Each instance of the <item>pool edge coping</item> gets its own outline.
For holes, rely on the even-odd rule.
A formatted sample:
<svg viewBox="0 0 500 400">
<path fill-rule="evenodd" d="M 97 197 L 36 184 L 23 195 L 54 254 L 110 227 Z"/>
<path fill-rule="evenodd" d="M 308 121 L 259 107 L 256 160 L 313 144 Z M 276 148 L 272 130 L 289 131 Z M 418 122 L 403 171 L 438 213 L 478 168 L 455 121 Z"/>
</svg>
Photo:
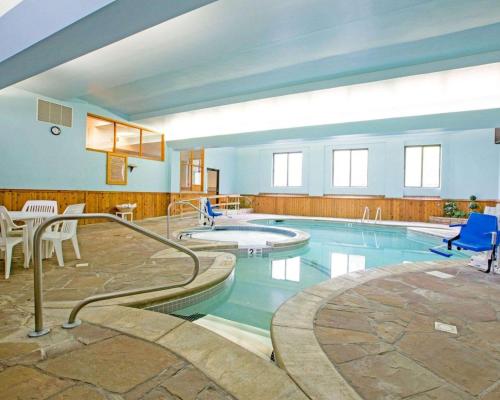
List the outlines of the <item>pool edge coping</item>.
<svg viewBox="0 0 500 400">
<path fill-rule="evenodd" d="M 229 241 L 225 242 L 221 241 L 214 241 L 207 239 L 191 239 L 185 240 L 186 243 L 192 243 L 202 247 L 205 246 L 209 247 L 214 246 L 221 250 L 237 250 L 244 251 L 250 248 L 267 248 L 270 250 L 285 250 L 305 245 L 310 241 L 310 234 L 299 229 L 286 227 L 269 227 L 273 229 L 292 232 L 296 235 L 281 241 L 267 241 L 265 246 L 260 245 L 239 247 L 238 242 L 233 242 Z M 262 227 L 262 225 L 255 224 L 251 222 L 242 220 L 239 220 L 231 224 L 222 224 L 217 226 L 222 227 L 236 227 L 240 226 L 251 227 Z M 193 231 L 193 228 L 185 228 L 173 232 L 171 236 L 178 238 L 181 234 Z"/>
<path fill-rule="evenodd" d="M 326 302 L 350 289 L 354 288 L 374 279 L 409 272 L 421 271 L 444 268 L 457 264 L 457 261 L 443 260 L 442 261 L 420 262 L 384 266 L 370 270 L 346 274 L 305 289 L 283 303 L 273 315 L 270 332 L 277 364 L 288 373 L 291 378 L 311 400 L 329 400 L 333 397 L 340 400 L 359 400 L 363 399 L 340 373 L 324 352 L 314 333 L 314 322 L 317 312 L 323 307 Z"/>
</svg>

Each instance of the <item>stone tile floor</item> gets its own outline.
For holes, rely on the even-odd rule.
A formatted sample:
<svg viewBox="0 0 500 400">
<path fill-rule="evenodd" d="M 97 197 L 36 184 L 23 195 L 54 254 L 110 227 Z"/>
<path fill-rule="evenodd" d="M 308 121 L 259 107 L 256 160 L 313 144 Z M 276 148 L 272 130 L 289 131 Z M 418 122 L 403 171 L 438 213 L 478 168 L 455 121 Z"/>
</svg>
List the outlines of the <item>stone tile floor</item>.
<svg viewBox="0 0 500 400">
<path fill-rule="evenodd" d="M 66 333 L 57 332 L 66 339 L 55 343 L 34 341 L 14 342 L 0 342 L 0 399 L 79 399 L 84 400 L 103 399 L 123 399 L 128 400 L 139 399 L 158 400 L 193 399 L 206 400 L 225 399 L 229 400 L 233 398 L 190 364 L 166 349 L 155 344 L 125 335 L 113 330 L 86 323 Z"/>
<path fill-rule="evenodd" d="M 82 259 L 76 260 L 70 241 L 63 243 L 65 267 L 58 267 L 55 257 L 43 261 L 44 275 L 44 301 L 74 301 L 82 299 L 93 294 L 179 282 L 191 275 L 193 262 L 179 254 L 179 258 L 149 258 L 154 254 L 164 249 L 164 245 L 113 223 L 104 223 L 79 227 L 78 235 Z M 15 252 L 10 279 L 5 280 L 0 272 L 0 338 L 16 330 L 30 318 L 33 293 L 33 267 L 24 270 L 22 263 L 23 258 L 19 247 Z M 165 218 L 140 221 L 140 225 L 158 233 L 166 235 Z M 173 229 L 190 225 L 194 222 L 189 218 L 174 221 Z M 213 257 L 201 257 L 202 263 L 200 273 L 205 271 L 213 262 Z M 76 263 L 88 263 L 88 266 L 76 267 Z M 4 263 L 0 261 L 0 269 Z"/>
<path fill-rule="evenodd" d="M 450 274 L 450 278 L 444 279 L 421 272 L 410 272 L 372 280 L 330 299 L 316 314 L 314 332 L 325 353 L 341 374 L 357 391 L 365 399 L 459 400 L 480 398 L 486 400 L 500 400 L 500 276 L 483 273 L 466 266 L 444 268 L 438 271 Z M 443 332 L 435 329 L 435 321 L 457 327 L 457 334 Z"/>
<path fill-rule="evenodd" d="M 10 279 L 5 281 L 0 273 L 0 399 L 160 399 L 233 399 L 229 395 L 189 363 L 162 347 L 115 331 L 86 323 L 75 329 L 67 331 L 56 327 L 48 336 L 35 340 L 25 338 L 27 330 L 32 327 L 33 267 L 26 271 L 22 266 L 22 254 L 17 249 Z M 191 262 L 185 257 L 163 259 L 150 257 L 166 246 L 112 223 L 81 226 L 78 231 L 82 260 L 76 261 L 70 243 L 64 243 L 65 268 L 58 267 L 55 258 L 44 261 L 44 287 L 45 301 L 75 301 L 96 293 L 161 284 L 183 280 L 191 274 Z M 165 219 L 152 219 L 139 222 L 142 226 L 164 235 L 166 231 Z M 45 312 L 49 324 L 56 319 L 60 325 L 69 311 L 53 309 Z M 173 230 L 193 224 L 189 218 L 174 221 Z M 212 263 L 214 257 L 203 257 L 201 272 L 205 271 Z M 75 267 L 80 262 L 89 264 L 84 267 Z"/>
</svg>

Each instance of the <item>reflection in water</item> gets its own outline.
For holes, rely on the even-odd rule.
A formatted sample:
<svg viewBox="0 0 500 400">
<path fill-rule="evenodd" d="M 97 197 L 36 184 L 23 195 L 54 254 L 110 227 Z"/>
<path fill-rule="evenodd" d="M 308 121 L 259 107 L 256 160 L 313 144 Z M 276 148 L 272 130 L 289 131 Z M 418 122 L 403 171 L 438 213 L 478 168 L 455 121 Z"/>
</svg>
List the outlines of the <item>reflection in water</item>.
<svg viewBox="0 0 500 400">
<path fill-rule="evenodd" d="M 300 229 L 312 234 L 309 244 L 303 247 L 264 254 L 260 257 L 250 257 L 240 254 L 237 259 L 234 280 L 231 285 L 209 299 L 177 311 L 176 314 L 187 316 L 205 314 L 266 330 L 269 328 L 273 314 L 281 304 L 299 292 L 318 283 L 350 272 L 366 270 L 384 265 L 397 264 L 407 261 L 415 262 L 442 259 L 438 255 L 428 252 L 429 247 L 433 247 L 440 241 L 435 238 L 409 232 L 405 228 L 378 226 L 370 224 L 348 224 L 317 221 L 287 220 L 279 225 Z"/>
<path fill-rule="evenodd" d="M 330 265 L 331 271 L 330 275 L 332 279 L 333 278 L 350 272 L 360 271 L 365 270 L 365 256 L 361 255 L 348 254 L 335 252 L 332 252 Z"/>
<path fill-rule="evenodd" d="M 275 260 L 272 260 L 271 265 L 271 273 L 272 279 L 280 280 L 284 280 L 296 282 L 300 282 L 300 272 L 301 256 L 291 258 Z"/>
</svg>

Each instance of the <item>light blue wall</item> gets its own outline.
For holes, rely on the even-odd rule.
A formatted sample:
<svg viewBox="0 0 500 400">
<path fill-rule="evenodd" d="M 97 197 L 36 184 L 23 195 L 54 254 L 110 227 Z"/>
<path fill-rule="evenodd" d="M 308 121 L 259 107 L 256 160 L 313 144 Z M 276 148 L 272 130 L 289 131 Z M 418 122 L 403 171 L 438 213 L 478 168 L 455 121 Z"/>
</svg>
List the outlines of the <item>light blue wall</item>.
<svg viewBox="0 0 500 400">
<path fill-rule="evenodd" d="M 234 148 L 220 148 L 216 149 L 205 149 L 205 168 L 219 169 L 219 194 L 228 194 L 235 193 L 236 171 L 235 164 L 236 166 L 236 152 Z M 205 179 L 205 191 L 207 187 L 207 179 Z"/>
<path fill-rule="evenodd" d="M 339 136 L 327 141 L 313 141 L 290 144 L 238 147 L 210 148 L 205 150 L 205 167 L 220 169 L 220 193 L 239 193 L 246 194 L 269 193 L 297 193 L 318 196 L 329 194 L 382 195 L 389 197 L 418 196 L 439 196 L 443 198 L 467 198 L 473 193 L 481 199 L 498 199 L 500 183 L 500 145 L 494 145 L 493 128 L 456 132 L 357 137 L 351 136 Z M 98 107 L 82 102 L 63 103 L 73 108 L 73 128 L 63 128 L 60 136 L 52 136 L 49 131 L 51 124 L 36 121 L 36 94 L 13 88 L 0 91 L 0 188 L 99 190 L 171 192 L 179 192 L 179 152 L 167 146 L 166 153 L 167 162 L 129 158 L 129 162 L 138 166 L 129 176 L 128 186 L 106 185 L 106 157 L 104 153 L 85 150 L 86 112 L 117 118 L 111 113 Z M 440 189 L 404 189 L 404 146 L 416 144 L 442 144 L 442 183 Z M 368 188 L 333 188 L 331 182 L 332 149 L 368 148 Z M 298 188 L 273 188 L 272 183 L 272 153 L 297 150 L 304 152 L 303 167 L 303 185 Z"/>
<path fill-rule="evenodd" d="M 0 188 L 61 189 L 86 190 L 135 191 L 167 192 L 170 186 L 168 163 L 129 157 L 129 163 L 139 166 L 128 177 L 128 186 L 106 185 L 106 153 L 85 150 L 86 130 L 86 112 L 120 119 L 104 109 L 82 102 L 61 103 L 73 108 L 73 128 L 62 127 L 61 136 L 52 136 L 49 130 L 52 124 L 37 121 L 37 98 L 41 97 L 50 101 L 61 102 L 14 88 L 0 90 Z"/>
<path fill-rule="evenodd" d="M 328 194 L 351 195 L 384 195 L 388 197 L 421 196 L 439 196 L 443 198 L 468 198 L 472 193 L 483 199 L 499 199 L 500 161 L 500 146 L 495 145 L 493 129 L 482 130 L 428 134 L 428 133 L 357 138 L 344 136 L 329 141 L 311 142 L 300 145 L 259 146 L 238 148 L 236 159 L 236 191 L 245 194 L 270 193 L 283 193 L 306 194 L 318 196 Z M 440 144 L 442 148 L 441 189 L 404 188 L 404 146 L 418 144 Z M 335 188 L 332 184 L 332 150 L 337 149 L 354 149 L 357 148 L 368 148 L 368 186 L 364 188 Z M 303 174 L 303 187 L 293 188 L 273 188 L 272 183 L 272 156 L 273 152 L 294 151 L 299 149 L 304 153 Z"/>
</svg>

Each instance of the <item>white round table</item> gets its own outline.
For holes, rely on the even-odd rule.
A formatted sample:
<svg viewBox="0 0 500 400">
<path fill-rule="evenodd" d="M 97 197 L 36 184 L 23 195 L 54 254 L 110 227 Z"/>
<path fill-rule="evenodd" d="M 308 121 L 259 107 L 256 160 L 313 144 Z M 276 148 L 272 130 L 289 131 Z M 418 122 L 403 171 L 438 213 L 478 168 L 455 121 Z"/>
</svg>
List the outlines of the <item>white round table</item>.
<svg viewBox="0 0 500 400">
<path fill-rule="evenodd" d="M 17 221 L 22 221 L 26 223 L 27 227 L 29 246 L 29 254 L 27 258 L 29 264 L 29 261 L 33 252 L 34 225 L 35 221 L 39 219 L 45 220 L 58 214 L 56 214 L 45 212 L 36 212 L 14 211 L 7 211 L 12 220 Z M 26 267 L 29 265 L 24 265 Z"/>
</svg>

